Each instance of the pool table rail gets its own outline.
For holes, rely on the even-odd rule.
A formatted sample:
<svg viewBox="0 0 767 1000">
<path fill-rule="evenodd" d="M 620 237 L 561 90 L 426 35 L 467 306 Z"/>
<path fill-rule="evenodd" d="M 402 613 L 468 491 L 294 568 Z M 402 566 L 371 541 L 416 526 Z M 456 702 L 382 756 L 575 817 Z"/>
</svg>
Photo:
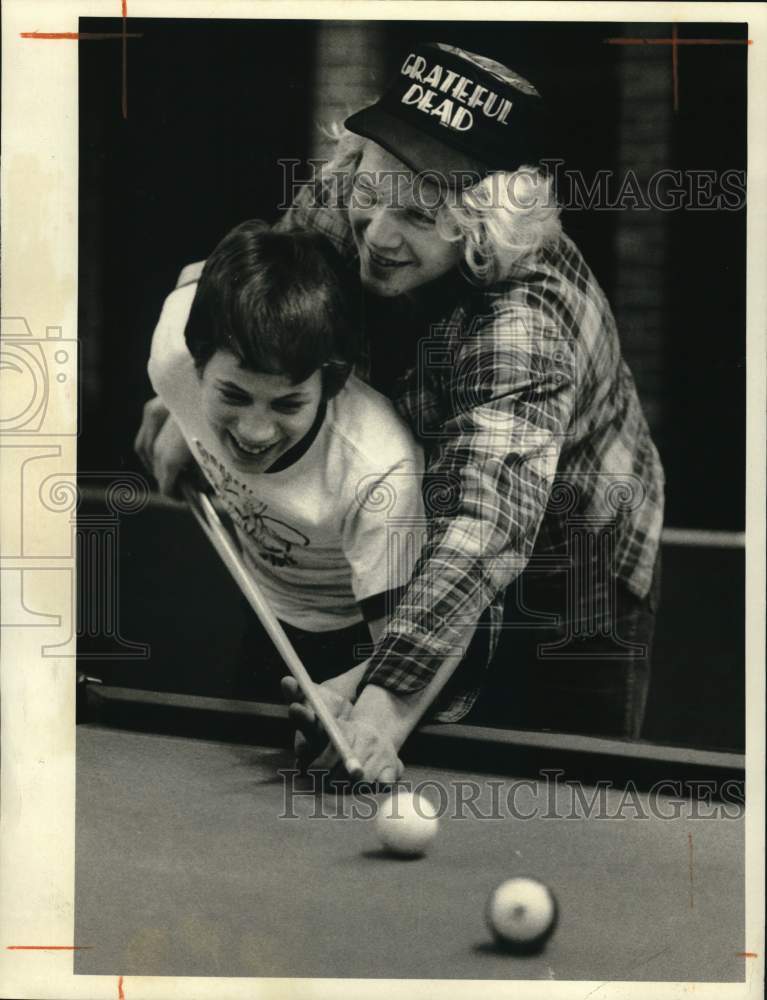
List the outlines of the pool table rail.
<svg viewBox="0 0 767 1000">
<path fill-rule="evenodd" d="M 433 765 L 464 771 L 538 778 L 545 770 L 561 772 L 560 780 L 576 780 L 588 784 L 607 781 L 620 788 L 631 786 L 644 791 L 666 781 L 682 788 L 684 794 L 699 794 L 702 787 L 711 798 L 744 802 L 745 756 L 739 753 L 545 731 L 524 731 L 456 724 L 425 724 L 405 743 L 402 756 L 406 764 Z M 109 727 L 255 745 L 290 746 L 292 727 L 284 705 L 101 685 L 88 688 L 80 719 Z"/>
</svg>

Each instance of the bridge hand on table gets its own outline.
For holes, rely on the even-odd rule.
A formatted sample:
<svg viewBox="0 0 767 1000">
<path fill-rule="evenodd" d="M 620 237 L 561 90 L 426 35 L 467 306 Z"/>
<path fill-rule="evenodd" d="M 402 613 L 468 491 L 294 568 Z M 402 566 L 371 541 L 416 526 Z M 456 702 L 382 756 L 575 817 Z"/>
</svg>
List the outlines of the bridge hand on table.
<svg viewBox="0 0 767 1000">
<path fill-rule="evenodd" d="M 389 785 L 399 780 L 403 773 L 404 767 L 390 738 L 375 724 L 365 719 L 355 719 L 353 711 L 351 717 L 340 723 L 340 727 L 352 751 L 362 767 L 363 771 L 362 781 L 371 784 Z M 311 768 L 330 771 L 330 780 L 339 780 L 347 777 L 335 748 L 329 743 L 310 765 Z"/>
<path fill-rule="evenodd" d="M 286 676 L 281 681 L 282 694 L 289 705 L 289 717 L 297 728 L 294 747 L 298 761 L 302 767 L 306 767 L 323 749 L 327 743 L 327 736 L 321 723 L 317 718 L 311 706 L 306 703 L 304 696 L 294 677 Z M 350 700 L 340 695 L 325 684 L 319 684 L 316 689 L 325 702 L 333 717 L 340 722 L 349 718 L 353 707 Z"/>
<path fill-rule="evenodd" d="M 332 687 L 332 681 L 317 686 L 319 691 L 338 723 L 352 750 L 363 767 L 363 781 L 371 783 L 390 784 L 401 778 L 404 768 L 392 741 L 368 720 L 354 719 L 354 706 L 350 700 L 338 694 Z M 310 706 L 306 704 L 295 680 L 291 676 L 282 679 L 282 694 L 290 704 L 289 716 L 297 728 L 294 746 L 299 764 L 303 769 L 328 771 L 328 780 L 340 780 L 348 778 L 336 750 L 328 741 L 325 732 Z"/>
</svg>

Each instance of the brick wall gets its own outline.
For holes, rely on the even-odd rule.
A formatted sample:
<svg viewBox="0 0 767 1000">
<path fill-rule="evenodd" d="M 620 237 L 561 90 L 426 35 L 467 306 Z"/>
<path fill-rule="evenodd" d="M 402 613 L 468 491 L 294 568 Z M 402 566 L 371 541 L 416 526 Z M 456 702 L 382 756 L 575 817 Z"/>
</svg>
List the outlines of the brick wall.
<svg viewBox="0 0 767 1000">
<path fill-rule="evenodd" d="M 656 432 L 663 427 L 663 355 L 669 262 L 669 214 L 655 208 L 647 210 L 624 208 L 618 212 L 615 242 L 615 282 L 611 297 L 621 336 L 625 357 L 634 375 L 650 426 Z M 616 192 L 628 169 L 634 171 L 643 191 L 654 172 L 669 166 L 671 128 L 673 119 L 671 53 L 667 47 L 620 46 L 618 57 L 618 76 L 620 91 L 620 115 L 618 134 Z"/>
<path fill-rule="evenodd" d="M 312 137 L 312 158 L 327 159 L 331 155 L 332 143 L 322 131 L 333 123 L 341 124 L 350 113 L 375 100 L 380 94 L 386 82 L 383 66 L 385 62 L 384 51 L 385 41 L 383 29 L 374 22 L 367 23 L 335 21 L 322 22 L 318 30 L 315 78 L 314 133 Z"/>
</svg>

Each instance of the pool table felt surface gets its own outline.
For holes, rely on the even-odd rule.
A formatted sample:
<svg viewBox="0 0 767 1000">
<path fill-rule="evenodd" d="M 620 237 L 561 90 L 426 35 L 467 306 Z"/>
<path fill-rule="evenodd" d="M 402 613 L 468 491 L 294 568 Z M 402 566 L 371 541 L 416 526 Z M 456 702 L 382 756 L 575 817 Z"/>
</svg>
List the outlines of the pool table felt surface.
<svg viewBox="0 0 767 1000">
<path fill-rule="evenodd" d="M 292 755 L 282 750 L 80 725 L 77 729 L 76 944 L 90 947 L 75 954 L 75 974 L 353 978 L 743 981 L 744 970 L 744 830 L 742 818 L 689 819 L 634 818 L 629 807 L 623 819 L 515 819 L 505 811 L 501 819 L 442 818 L 438 837 L 425 857 L 403 862 L 381 851 L 370 819 L 351 817 L 351 797 L 340 802 L 341 818 L 312 818 L 318 803 L 311 795 L 292 799 L 296 819 L 283 818 L 284 786 L 277 769 L 293 767 Z M 507 956 L 494 945 L 484 917 L 487 898 L 497 882 L 517 874 L 531 874 L 549 884 L 560 904 L 560 925 L 541 955 L 524 958 Z M 411 766 L 407 780 L 490 781 L 487 775 Z M 542 789 L 519 787 L 515 802 L 522 812 L 545 805 Z M 554 785 L 559 811 L 569 812 L 573 793 Z M 608 800 L 616 806 L 624 793 L 611 789 Z M 514 778 L 502 779 L 501 803 Z M 332 795 L 324 801 L 333 814 L 338 803 Z"/>
</svg>

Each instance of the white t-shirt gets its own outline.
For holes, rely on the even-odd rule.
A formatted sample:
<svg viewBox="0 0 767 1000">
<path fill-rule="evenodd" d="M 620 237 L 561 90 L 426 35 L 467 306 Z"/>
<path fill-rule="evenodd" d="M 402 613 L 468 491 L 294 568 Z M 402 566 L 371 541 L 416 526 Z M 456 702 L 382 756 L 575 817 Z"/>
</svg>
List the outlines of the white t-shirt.
<svg viewBox="0 0 767 1000">
<path fill-rule="evenodd" d="M 306 631 L 319 632 L 342 628 L 362 620 L 358 601 L 408 583 L 420 546 L 424 528 L 421 489 L 423 457 L 408 428 L 387 399 L 352 375 L 339 393 L 329 401 L 323 423 L 310 447 L 290 466 L 277 472 L 248 474 L 232 468 L 226 453 L 202 414 L 200 381 L 183 335 L 196 289 L 193 284 L 176 289 L 166 300 L 154 334 L 148 370 L 152 385 L 175 419 L 195 457 L 235 523 L 248 565 L 279 618 Z"/>
</svg>

